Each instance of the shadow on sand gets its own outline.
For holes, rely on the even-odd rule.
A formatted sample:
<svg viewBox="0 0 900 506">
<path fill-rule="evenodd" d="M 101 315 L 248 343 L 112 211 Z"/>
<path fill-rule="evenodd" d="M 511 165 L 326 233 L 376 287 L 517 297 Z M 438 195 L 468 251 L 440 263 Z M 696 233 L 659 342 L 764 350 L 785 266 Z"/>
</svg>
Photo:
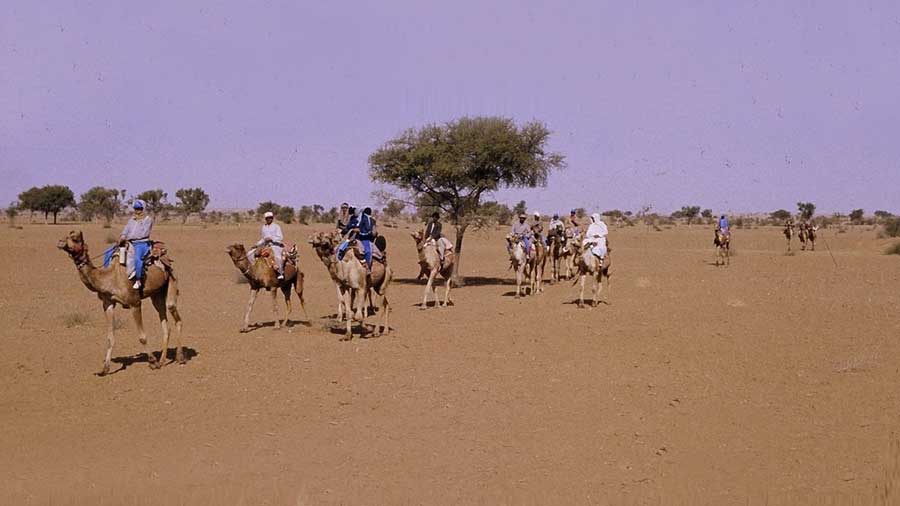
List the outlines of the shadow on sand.
<svg viewBox="0 0 900 506">
<path fill-rule="evenodd" d="M 144 363 L 149 363 L 149 355 L 143 352 L 131 356 L 117 357 L 112 358 L 112 362 L 122 365 L 121 367 L 107 374 L 109 375 L 114 374 L 124 370 L 133 364 Z M 190 362 L 199 353 L 193 348 L 185 346 L 183 351 L 186 362 Z M 176 354 L 176 349 L 172 347 L 167 349 L 166 358 L 166 365 L 174 363 Z M 152 352 L 154 357 L 159 358 L 158 352 Z"/>
</svg>

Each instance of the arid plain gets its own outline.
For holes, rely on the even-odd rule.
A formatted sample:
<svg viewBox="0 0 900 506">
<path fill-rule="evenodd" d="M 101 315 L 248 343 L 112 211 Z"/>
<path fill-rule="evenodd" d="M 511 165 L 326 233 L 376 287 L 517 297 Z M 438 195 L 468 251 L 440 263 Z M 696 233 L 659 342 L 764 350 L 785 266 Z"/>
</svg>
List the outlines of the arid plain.
<svg viewBox="0 0 900 506">
<path fill-rule="evenodd" d="M 516 301 L 501 230 L 468 233 L 460 262 L 468 284 L 453 291 L 454 307 L 418 310 L 422 292 L 413 242 L 406 228 L 384 230 L 396 279 L 390 290 L 392 331 L 388 337 L 339 341 L 335 290 L 305 238 L 324 227 L 285 226 L 287 238 L 300 244 L 310 322 L 304 325 L 295 307 L 290 329 L 273 330 L 269 298 L 260 297 L 252 320 L 265 324 L 245 335 L 238 332 L 249 292 L 224 250 L 229 243 L 255 241 L 258 227 L 160 225 L 154 236 L 168 243 L 180 282 L 188 363 L 155 370 L 148 368 L 129 313 L 120 309 L 113 375 L 98 378 L 105 346 L 105 324 L 98 300 L 81 284 L 71 261 L 55 244 L 71 228 L 82 228 L 93 255 L 101 252 L 111 231 L 95 225 L 28 225 L 16 230 L 5 226 L 0 231 L 0 307 L 3 351 L 0 366 L 0 501 L 4 504 L 784 504 L 897 503 L 900 450 L 900 256 L 881 254 L 888 244 L 868 228 L 822 230 L 816 252 L 787 254 L 779 228 L 735 230 L 731 266 L 715 268 L 710 227 L 682 226 L 655 232 L 644 227 L 612 228 L 613 271 L 607 305 L 580 310 L 572 303 L 578 292 L 568 281 L 547 286 L 544 293 Z M 160 332 L 151 310 L 143 312 L 152 350 L 157 350 Z"/>
</svg>

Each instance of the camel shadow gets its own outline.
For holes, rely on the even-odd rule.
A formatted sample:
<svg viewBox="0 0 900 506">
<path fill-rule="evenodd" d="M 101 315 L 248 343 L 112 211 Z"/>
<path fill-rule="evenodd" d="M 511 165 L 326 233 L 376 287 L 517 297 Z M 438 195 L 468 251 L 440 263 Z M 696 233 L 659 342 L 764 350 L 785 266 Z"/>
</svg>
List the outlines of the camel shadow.
<svg viewBox="0 0 900 506">
<path fill-rule="evenodd" d="M 573 305 L 578 306 L 578 299 L 574 299 L 568 302 L 563 302 L 563 305 Z M 599 300 L 596 305 L 602 304 L 607 306 L 611 306 L 611 302 L 604 300 Z M 591 303 L 590 299 L 585 299 L 584 304 L 586 309 L 591 307 Z"/>
<path fill-rule="evenodd" d="M 439 301 L 434 300 L 430 300 L 426 303 L 426 307 L 429 308 L 439 307 Z M 414 303 L 409 306 L 416 308 L 421 307 L 421 303 Z M 450 300 L 447 307 L 455 306 L 456 305 L 454 301 Z"/>
<path fill-rule="evenodd" d="M 367 339 L 377 339 L 382 337 L 373 335 L 374 331 L 374 326 L 370 325 L 364 325 L 354 322 L 351 329 L 353 337 L 369 340 Z M 332 334 L 339 335 L 342 337 L 346 336 L 346 327 L 334 324 L 327 326 L 329 332 Z M 390 326 L 387 330 L 393 330 Z"/>
<path fill-rule="evenodd" d="M 250 333 L 263 328 L 275 328 L 275 321 L 266 321 L 264 322 L 259 322 L 253 323 L 248 326 L 247 330 L 241 333 Z M 282 328 L 290 328 L 297 326 L 312 327 L 312 322 L 299 320 L 286 320 L 283 324 Z"/>
<path fill-rule="evenodd" d="M 149 363 L 150 354 L 142 352 L 134 355 L 115 357 L 110 361 L 122 365 L 119 368 L 107 374 L 108 375 L 114 374 L 123 371 L 132 365 L 142 363 Z M 194 348 L 185 346 L 183 349 L 184 357 L 186 362 L 190 361 L 199 354 Z M 167 349 L 166 358 L 166 365 L 175 363 L 176 353 L 176 349 L 172 347 Z M 155 358 L 159 359 L 159 352 L 151 352 Z M 99 376 L 101 374 L 95 373 Z"/>
</svg>

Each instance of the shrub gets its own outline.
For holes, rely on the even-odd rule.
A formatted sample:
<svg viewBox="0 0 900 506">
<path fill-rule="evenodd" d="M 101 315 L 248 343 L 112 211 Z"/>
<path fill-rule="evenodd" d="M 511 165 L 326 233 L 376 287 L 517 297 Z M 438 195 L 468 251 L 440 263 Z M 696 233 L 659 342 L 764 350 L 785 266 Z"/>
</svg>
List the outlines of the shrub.
<svg viewBox="0 0 900 506">
<path fill-rule="evenodd" d="M 900 237 L 900 217 L 889 218 L 885 224 L 884 229 L 885 235 L 888 237 Z"/>
<path fill-rule="evenodd" d="M 889 246 L 885 252 L 885 254 L 890 255 L 900 255 L 900 242 L 895 242 L 895 243 Z"/>
<path fill-rule="evenodd" d="M 72 328 L 81 326 L 89 323 L 90 319 L 86 313 L 80 312 L 71 312 L 63 315 L 63 322 L 66 328 Z"/>
</svg>

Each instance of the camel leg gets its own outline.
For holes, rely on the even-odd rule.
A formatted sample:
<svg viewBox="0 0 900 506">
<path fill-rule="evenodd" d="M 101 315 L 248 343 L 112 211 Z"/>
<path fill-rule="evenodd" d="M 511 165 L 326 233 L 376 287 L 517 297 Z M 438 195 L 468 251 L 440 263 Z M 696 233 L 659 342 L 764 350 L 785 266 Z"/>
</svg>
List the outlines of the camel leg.
<svg viewBox="0 0 900 506">
<path fill-rule="evenodd" d="M 342 295 L 342 299 L 343 303 L 346 308 L 346 331 L 345 336 L 342 340 L 348 340 L 348 341 L 352 339 L 352 323 L 353 319 L 352 304 L 351 289 L 346 289 Z"/>
<path fill-rule="evenodd" d="M 258 295 L 258 289 L 251 289 L 251 293 L 244 319 L 242 329 L 241 327 L 240 332 L 249 332 L 249 321 L 253 306 Z"/>
<path fill-rule="evenodd" d="M 434 292 L 433 283 L 436 273 L 433 269 L 428 275 L 425 288 L 424 290 L 422 303 L 419 310 L 423 310 L 427 309 L 427 305 L 429 294 Z"/>
<path fill-rule="evenodd" d="M 578 306 L 579 308 L 583 308 L 583 300 L 585 285 L 585 281 L 586 275 L 582 273 L 579 274 L 580 278 L 580 292 Z"/>
<path fill-rule="evenodd" d="M 278 307 L 277 300 L 277 295 L 278 289 L 271 289 L 272 299 L 272 304 L 274 320 L 274 329 L 279 330 L 281 327 L 281 323 L 279 317 Z"/>
<path fill-rule="evenodd" d="M 600 294 L 602 290 L 602 276 L 603 278 L 602 270 L 598 270 L 598 275 L 595 279 L 595 284 L 594 288 L 593 293 L 592 307 L 597 307 L 600 301 Z"/>
<path fill-rule="evenodd" d="M 444 301 L 443 305 L 444 307 L 448 307 L 450 302 L 450 294 L 452 278 L 448 276 L 446 280 L 445 287 Z"/>
<path fill-rule="evenodd" d="M 142 316 L 142 305 L 139 301 L 139 304 L 132 308 L 132 314 L 138 333 L 138 338 L 139 342 L 143 345 L 147 345 L 147 337 L 145 331 L 143 327 Z"/>
<path fill-rule="evenodd" d="M 341 290 L 341 286 L 336 285 L 337 297 L 338 297 L 337 320 L 339 321 L 343 321 L 344 313 L 344 296 Z"/>
<path fill-rule="evenodd" d="M 103 301 L 103 307 L 105 316 L 107 323 L 107 348 L 104 361 L 104 365 L 99 375 L 104 376 L 109 373 L 111 362 L 111 356 L 115 340 L 114 332 L 115 320 L 114 310 L 115 306 L 111 301 Z"/>
<path fill-rule="evenodd" d="M 301 310 L 305 321 L 309 322 L 311 321 L 305 306 L 305 298 L 304 300 L 302 281 L 297 285 L 295 285 L 295 291 L 298 297 Z"/>
<path fill-rule="evenodd" d="M 292 312 L 291 289 L 291 285 L 286 285 L 281 288 L 282 294 L 285 300 L 286 310 L 284 320 L 284 326 L 288 328 L 289 322 L 289 317 Z"/>
<path fill-rule="evenodd" d="M 177 298 L 178 292 L 177 285 L 174 280 L 170 280 L 169 286 L 167 291 L 166 308 L 171 315 L 175 323 L 175 330 L 176 360 L 178 364 L 183 365 L 186 363 L 182 342 L 183 326 L 183 322 L 177 307 Z M 168 346 L 167 337 L 164 342 L 164 346 Z"/>
<path fill-rule="evenodd" d="M 168 343 L 170 334 L 166 315 L 167 307 L 166 299 L 157 295 L 151 298 L 154 307 L 157 311 L 161 327 L 162 334 L 161 339 L 162 344 L 159 361 L 152 352 L 148 352 L 148 362 L 151 369 L 159 369 L 166 363 L 168 347 Z"/>
<path fill-rule="evenodd" d="M 516 280 L 517 286 L 515 296 L 517 300 L 520 296 L 522 280 L 522 273 L 521 269 L 517 268 L 516 271 Z"/>
<path fill-rule="evenodd" d="M 382 294 L 382 311 L 384 312 L 383 319 L 383 335 L 387 336 L 389 334 L 389 330 L 388 315 L 390 311 L 390 308 L 385 288 L 384 292 Z"/>
</svg>

